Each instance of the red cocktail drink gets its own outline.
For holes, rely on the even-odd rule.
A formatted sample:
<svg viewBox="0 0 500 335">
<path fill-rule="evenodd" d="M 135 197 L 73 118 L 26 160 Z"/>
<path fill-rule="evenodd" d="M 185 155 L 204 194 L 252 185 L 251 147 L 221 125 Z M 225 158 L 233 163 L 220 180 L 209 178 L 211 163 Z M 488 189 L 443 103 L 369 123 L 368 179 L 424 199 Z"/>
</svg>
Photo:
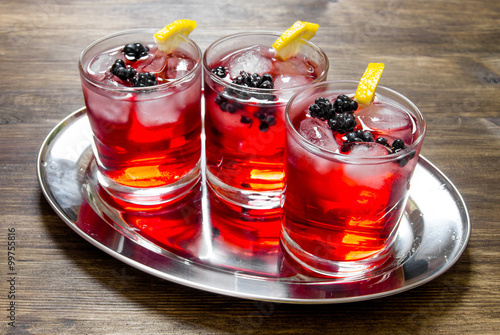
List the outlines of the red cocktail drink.
<svg viewBox="0 0 500 335">
<path fill-rule="evenodd" d="M 80 60 L 80 70 L 84 97 L 94 137 L 94 151 L 98 168 L 98 182 L 113 196 L 128 201 L 142 203 L 151 203 L 169 201 L 189 191 L 200 178 L 201 132 L 201 53 L 197 45 L 187 37 L 172 53 L 162 52 L 154 42 L 154 30 L 145 29 L 123 32 L 105 37 L 91 44 L 82 54 Z"/>
<path fill-rule="evenodd" d="M 207 172 L 207 180 L 214 191 L 223 198 L 235 204 L 251 208 L 275 208 L 280 206 L 283 192 L 283 166 L 285 122 L 284 112 L 287 101 L 296 92 L 306 85 L 325 80 L 329 64 L 325 52 L 306 40 L 299 53 L 285 61 L 277 59 L 271 45 L 280 35 L 276 33 L 253 32 L 233 35 L 220 39 L 209 46 L 204 55 L 205 100 L 206 112 L 205 119 Z"/>
<path fill-rule="evenodd" d="M 286 167 L 286 191 L 282 232 L 282 244 L 287 253 L 306 268 L 321 274 L 342 277 L 362 275 L 377 268 L 388 259 L 407 200 L 411 177 L 416 166 L 425 131 L 425 122 L 418 109 L 407 99 L 394 91 L 379 86 L 372 105 L 360 107 L 351 99 L 356 89 L 357 82 L 340 81 L 317 84 L 292 98 L 287 108 Z M 336 105 L 351 104 L 347 112 L 341 110 L 335 111 Z"/>
</svg>

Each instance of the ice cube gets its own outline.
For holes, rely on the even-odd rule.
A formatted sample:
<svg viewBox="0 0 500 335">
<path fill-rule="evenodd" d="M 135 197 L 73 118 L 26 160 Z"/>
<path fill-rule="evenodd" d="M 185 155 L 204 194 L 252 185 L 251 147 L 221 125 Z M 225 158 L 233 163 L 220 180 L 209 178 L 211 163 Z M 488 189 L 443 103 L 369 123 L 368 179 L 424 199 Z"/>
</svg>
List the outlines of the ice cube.
<svg viewBox="0 0 500 335">
<path fill-rule="evenodd" d="M 355 157 L 379 157 L 389 155 L 388 148 L 380 144 L 373 142 L 362 142 L 364 143 L 354 142 L 356 143 L 347 144 L 347 155 Z"/>
<path fill-rule="evenodd" d="M 178 121 L 183 110 L 182 106 L 184 105 L 183 99 L 184 97 L 179 94 L 173 94 L 169 99 L 167 104 L 165 99 L 152 99 L 148 101 L 137 103 L 135 109 L 138 121 L 145 127 L 154 127 L 174 123 Z"/>
<path fill-rule="evenodd" d="M 133 108 L 133 102 L 130 102 L 131 94 L 115 92 L 114 98 L 118 98 L 115 103 L 110 103 L 109 97 L 100 94 L 96 94 L 84 86 L 84 89 L 87 93 L 86 104 L 88 110 L 93 111 L 90 113 L 94 114 L 97 122 L 104 122 L 102 126 L 113 124 L 124 124 L 128 122 L 130 110 Z"/>
<path fill-rule="evenodd" d="M 308 84 L 312 79 L 299 75 L 289 76 L 291 75 L 281 74 L 274 79 L 274 89 L 281 89 L 293 87 L 302 86 Z"/>
<path fill-rule="evenodd" d="M 163 71 L 163 70 L 166 66 L 167 60 L 166 56 L 164 52 L 157 52 L 154 56 L 143 61 L 144 65 L 140 71 L 141 72 L 146 72 L 159 73 Z"/>
<path fill-rule="evenodd" d="M 400 138 L 408 144 L 412 142 L 412 139 L 414 127 L 414 123 L 408 113 L 400 108 L 398 108 L 385 104 L 373 104 L 367 108 L 363 108 L 356 113 L 359 121 L 366 127 L 378 133 L 376 135 L 388 137 L 392 140 Z"/>
<path fill-rule="evenodd" d="M 328 127 L 326 123 L 317 119 L 311 117 L 303 120 L 300 124 L 299 129 L 299 133 L 305 138 L 312 143 L 320 147 L 334 152 L 339 150 L 340 146 L 336 141 L 331 130 Z"/>
<path fill-rule="evenodd" d="M 271 58 L 265 56 L 267 50 L 259 46 L 253 46 L 235 54 L 230 57 L 228 65 L 231 78 L 235 78 L 239 75 L 242 70 L 248 73 L 257 73 L 260 75 L 267 73 L 271 71 L 273 66 Z"/>
<path fill-rule="evenodd" d="M 114 56 L 107 54 L 101 54 L 94 58 L 88 67 L 88 73 L 96 80 L 101 81 L 106 78 L 106 73 L 108 72 L 115 61 L 116 58 Z"/>
<path fill-rule="evenodd" d="M 186 58 L 182 57 L 172 57 L 168 59 L 168 68 L 167 77 L 170 79 L 175 79 L 183 76 L 191 70 L 194 66 L 194 61 L 191 59 Z"/>
<path fill-rule="evenodd" d="M 201 92 L 199 88 L 201 84 L 201 77 L 191 85 L 187 86 L 187 84 L 179 86 L 174 88 L 170 88 L 167 96 L 164 95 L 168 93 L 163 90 L 155 92 L 147 92 L 148 100 L 138 101 L 135 107 L 138 121 L 145 127 L 152 127 L 176 123 L 181 121 L 181 117 L 185 117 L 186 111 L 199 106 L 201 97 Z"/>
<path fill-rule="evenodd" d="M 299 58 L 293 57 L 284 62 L 276 62 L 274 72 L 290 76 L 295 76 L 299 75 L 305 77 L 310 77 L 311 79 L 314 72 L 314 68 L 310 64 Z"/>
<path fill-rule="evenodd" d="M 357 185 L 364 186 L 375 189 L 379 189 L 386 183 L 386 179 L 390 177 L 394 172 L 396 165 L 391 162 L 380 164 L 344 164 L 344 173 L 346 177 L 354 180 Z M 366 143 L 352 143 L 347 145 L 349 150 L 345 153 L 352 157 L 379 157 L 389 155 L 388 149 L 384 146 L 373 142 L 368 142 Z"/>
</svg>

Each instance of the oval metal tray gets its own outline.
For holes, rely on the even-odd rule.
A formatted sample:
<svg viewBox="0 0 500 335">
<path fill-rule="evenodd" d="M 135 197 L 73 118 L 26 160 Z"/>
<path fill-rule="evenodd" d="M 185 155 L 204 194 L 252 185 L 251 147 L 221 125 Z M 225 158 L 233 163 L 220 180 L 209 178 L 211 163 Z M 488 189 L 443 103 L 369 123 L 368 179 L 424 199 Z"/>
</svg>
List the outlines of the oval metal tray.
<svg viewBox="0 0 500 335">
<path fill-rule="evenodd" d="M 224 295 L 257 300 L 308 304 L 341 303 L 374 299 L 406 291 L 428 282 L 445 272 L 456 262 L 466 248 L 470 234 L 470 221 L 464 201 L 452 183 L 425 158 L 420 157 L 412 182 L 410 197 L 396 242 L 397 264 L 361 279 L 351 281 L 311 277 L 301 272 L 283 256 L 279 244 L 279 213 L 263 213 L 228 207 L 212 195 L 203 181 L 185 198 L 174 204 L 157 208 L 126 207 L 106 198 L 96 185 L 91 147 L 91 130 L 84 107 L 61 121 L 48 135 L 40 149 L 37 165 L 38 179 L 47 201 L 68 226 L 93 245 L 129 265 L 160 278 L 191 287 Z"/>
</svg>

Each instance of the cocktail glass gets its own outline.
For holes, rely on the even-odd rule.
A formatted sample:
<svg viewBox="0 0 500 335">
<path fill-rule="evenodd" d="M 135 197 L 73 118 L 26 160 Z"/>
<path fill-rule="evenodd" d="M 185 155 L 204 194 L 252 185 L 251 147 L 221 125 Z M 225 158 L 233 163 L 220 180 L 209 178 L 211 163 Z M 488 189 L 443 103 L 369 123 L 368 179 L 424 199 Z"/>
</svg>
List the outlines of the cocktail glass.
<svg viewBox="0 0 500 335">
<path fill-rule="evenodd" d="M 327 98 L 331 101 L 342 94 L 352 97 L 359 83 L 352 81 L 331 81 L 313 85 L 296 94 L 289 102 L 286 112 L 286 140 L 285 159 L 286 191 L 282 223 L 281 244 L 286 254 L 310 273 L 341 278 L 363 276 L 393 265 L 398 261 L 391 256 L 399 223 L 407 201 L 411 178 L 417 163 L 426 128 L 424 118 L 416 106 L 404 96 L 390 89 L 378 86 L 373 104 L 353 112 L 357 123 L 355 129 L 348 131 L 355 134 L 355 130 L 368 131 L 369 137 L 362 134 L 350 142 L 348 133 L 335 132 L 331 130 L 326 119 L 311 117 L 309 107 L 320 97 Z"/>
<path fill-rule="evenodd" d="M 240 206 L 257 209 L 276 208 L 281 207 L 283 192 L 283 164 L 285 129 L 284 111 L 287 102 L 292 95 L 307 85 L 325 80 L 328 72 L 329 62 L 324 52 L 313 43 L 303 40 L 302 47 L 298 54 L 284 62 L 276 59 L 271 45 L 281 34 L 263 31 L 234 34 L 217 40 L 207 48 L 203 56 L 204 78 L 206 152 L 207 163 L 206 174 L 209 186 L 220 198 Z M 244 86 L 241 80 L 247 76 L 240 71 L 246 72 L 250 78 L 254 73 L 259 74 L 261 82 L 266 80 L 265 74 L 271 74 L 274 86 L 262 85 L 266 88 Z M 233 83 L 236 78 L 240 83 Z"/>
<path fill-rule="evenodd" d="M 154 41 L 155 29 L 139 29 L 120 32 L 102 38 L 89 45 L 80 56 L 79 66 L 84 98 L 93 134 L 93 149 L 97 166 L 97 180 L 106 191 L 116 198 L 133 203 L 150 204 L 170 202 L 184 195 L 192 189 L 200 179 L 201 135 L 201 52 L 197 44 L 187 37 L 178 37 L 183 40 L 172 53 L 166 54 L 158 49 Z M 157 85 L 136 88 L 131 85 L 132 79 L 122 80 L 112 73 L 111 69 L 116 59 L 121 59 L 126 67 L 134 68 L 137 74 L 149 72 L 155 74 Z M 146 49 L 139 60 L 129 60 L 123 52 L 124 46 L 130 43 L 140 43 Z"/>
</svg>

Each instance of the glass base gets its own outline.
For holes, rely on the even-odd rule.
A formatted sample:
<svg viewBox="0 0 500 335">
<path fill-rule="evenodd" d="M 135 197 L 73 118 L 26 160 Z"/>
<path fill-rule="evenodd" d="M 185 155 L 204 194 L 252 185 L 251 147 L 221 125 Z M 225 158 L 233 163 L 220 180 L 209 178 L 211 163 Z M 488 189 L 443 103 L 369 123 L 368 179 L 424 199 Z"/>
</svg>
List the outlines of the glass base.
<svg viewBox="0 0 500 335">
<path fill-rule="evenodd" d="M 298 265 L 309 275 L 317 275 L 325 277 L 329 277 L 339 279 L 352 280 L 374 276 L 393 268 L 399 264 L 402 259 L 395 254 L 394 245 L 395 238 L 382 250 L 375 255 L 368 258 L 357 261 L 335 261 L 322 258 L 309 253 L 305 251 L 297 244 L 293 241 L 284 229 L 281 230 L 280 244 L 285 255 L 289 260 Z"/>
<path fill-rule="evenodd" d="M 235 188 L 226 184 L 221 181 L 207 169 L 206 170 L 207 183 L 215 195 L 222 199 L 224 201 L 228 202 L 233 205 L 253 209 L 270 209 L 283 207 L 282 206 L 284 198 L 284 190 L 262 191 L 254 191 L 246 189 Z"/>
<path fill-rule="evenodd" d="M 111 196 L 117 199 L 134 204 L 145 205 L 153 205 L 170 203 L 181 198 L 192 190 L 193 188 L 201 179 L 200 162 L 187 174 L 184 177 L 173 183 L 165 186 L 146 188 L 138 188 L 126 186 L 117 183 L 100 172 L 98 168 L 95 160 L 91 163 L 90 170 L 90 174 L 96 179 L 98 184 Z"/>
</svg>

